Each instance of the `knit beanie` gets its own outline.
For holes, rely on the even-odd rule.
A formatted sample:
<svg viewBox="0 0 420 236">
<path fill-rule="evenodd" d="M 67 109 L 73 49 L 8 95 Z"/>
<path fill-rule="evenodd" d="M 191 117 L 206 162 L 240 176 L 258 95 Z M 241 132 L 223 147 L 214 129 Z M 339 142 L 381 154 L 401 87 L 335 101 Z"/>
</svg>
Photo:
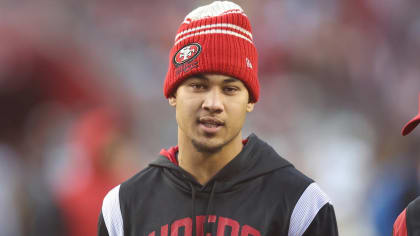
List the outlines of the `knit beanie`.
<svg viewBox="0 0 420 236">
<path fill-rule="evenodd" d="M 257 52 L 253 41 L 250 22 L 240 6 L 234 3 L 227 1 L 216 1 L 211 4 L 199 7 L 187 15 L 179 28 L 175 37 L 175 41 L 169 55 L 169 66 L 164 85 L 164 94 L 167 99 L 175 92 L 177 87 L 186 79 L 195 74 L 210 73 L 227 75 L 241 80 L 247 88 L 250 94 L 250 102 L 257 102 L 259 97 L 258 66 Z"/>
</svg>

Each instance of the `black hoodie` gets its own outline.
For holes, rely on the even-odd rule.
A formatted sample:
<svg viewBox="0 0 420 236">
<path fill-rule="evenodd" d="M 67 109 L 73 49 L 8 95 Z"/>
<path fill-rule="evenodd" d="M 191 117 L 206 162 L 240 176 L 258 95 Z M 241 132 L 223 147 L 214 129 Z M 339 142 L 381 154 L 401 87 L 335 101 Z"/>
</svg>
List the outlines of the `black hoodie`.
<svg viewBox="0 0 420 236">
<path fill-rule="evenodd" d="M 328 198 L 313 180 L 307 177 L 297 170 L 287 161 L 278 155 L 269 145 L 253 134 L 246 140 L 243 150 L 210 180 L 204 186 L 200 184 L 187 172 L 178 166 L 176 158 L 177 148 L 162 152 L 160 157 L 139 173 L 109 192 L 104 200 L 98 224 L 98 235 L 120 236 L 124 235 L 149 236 L 227 236 L 248 236 L 311 235 L 334 236 L 338 234 L 334 210 Z"/>
</svg>

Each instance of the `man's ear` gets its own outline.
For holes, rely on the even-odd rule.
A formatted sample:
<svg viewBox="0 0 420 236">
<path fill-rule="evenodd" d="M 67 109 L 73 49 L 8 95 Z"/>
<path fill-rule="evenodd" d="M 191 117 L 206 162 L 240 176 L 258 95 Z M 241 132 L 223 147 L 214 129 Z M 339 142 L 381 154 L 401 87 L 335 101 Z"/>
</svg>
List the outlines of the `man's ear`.
<svg viewBox="0 0 420 236">
<path fill-rule="evenodd" d="M 253 111 L 255 103 L 248 103 L 246 108 L 247 112 L 249 112 Z"/>
<path fill-rule="evenodd" d="M 174 107 L 176 107 L 176 97 L 173 95 L 169 97 L 168 100 L 169 104 Z"/>
</svg>

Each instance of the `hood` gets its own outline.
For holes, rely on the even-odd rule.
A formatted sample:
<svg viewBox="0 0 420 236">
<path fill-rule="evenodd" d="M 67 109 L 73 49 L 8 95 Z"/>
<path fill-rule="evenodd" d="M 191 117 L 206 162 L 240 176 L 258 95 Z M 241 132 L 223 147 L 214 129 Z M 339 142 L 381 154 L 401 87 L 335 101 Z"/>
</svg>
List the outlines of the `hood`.
<svg viewBox="0 0 420 236">
<path fill-rule="evenodd" d="M 251 134 L 248 138 L 243 141 L 245 145 L 240 153 L 203 186 L 202 186 L 187 172 L 178 166 L 177 157 L 178 147 L 173 147 L 167 150 L 163 149 L 161 150 L 159 158 L 150 164 L 151 167 L 155 167 L 162 168 L 169 171 L 176 178 L 172 178 L 175 182 L 185 190 L 191 191 L 191 184 L 201 187 L 197 191 L 204 192 L 209 192 L 216 181 L 217 185 L 216 193 L 232 191 L 238 186 L 251 180 L 270 173 L 274 171 L 286 167 L 293 165 L 278 155 L 272 147 L 265 142 L 258 138 L 255 134 Z"/>
</svg>

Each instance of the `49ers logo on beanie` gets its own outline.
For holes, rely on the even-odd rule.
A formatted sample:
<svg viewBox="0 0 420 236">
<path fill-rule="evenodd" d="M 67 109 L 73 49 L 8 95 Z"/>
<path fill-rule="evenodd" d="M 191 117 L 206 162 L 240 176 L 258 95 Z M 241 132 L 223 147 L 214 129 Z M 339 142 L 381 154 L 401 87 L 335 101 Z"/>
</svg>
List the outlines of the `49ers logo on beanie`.
<svg viewBox="0 0 420 236">
<path fill-rule="evenodd" d="M 192 43 L 187 45 L 182 48 L 175 54 L 173 59 L 173 63 L 177 66 L 184 64 L 184 63 L 192 61 L 194 59 L 200 54 L 201 50 L 201 45 L 197 43 Z"/>
</svg>

